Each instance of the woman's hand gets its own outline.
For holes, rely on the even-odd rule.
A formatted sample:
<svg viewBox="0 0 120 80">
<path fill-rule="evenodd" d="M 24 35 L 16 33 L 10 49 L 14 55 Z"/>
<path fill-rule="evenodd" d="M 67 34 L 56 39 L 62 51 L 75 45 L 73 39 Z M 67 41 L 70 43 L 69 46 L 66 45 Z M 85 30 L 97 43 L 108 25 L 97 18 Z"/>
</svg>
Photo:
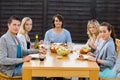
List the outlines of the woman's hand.
<svg viewBox="0 0 120 80">
<path fill-rule="evenodd" d="M 96 50 L 96 46 L 94 45 L 94 41 L 93 40 L 89 40 L 88 42 L 88 46 L 95 50 Z"/>
<path fill-rule="evenodd" d="M 42 40 L 40 40 L 39 44 L 43 44 L 45 42 Z"/>
<path fill-rule="evenodd" d="M 88 43 L 88 44 L 91 48 L 94 44 L 93 40 L 89 40 Z"/>
<path fill-rule="evenodd" d="M 96 58 L 92 56 L 90 56 L 89 55 L 88 60 L 96 62 Z"/>
<path fill-rule="evenodd" d="M 88 52 L 87 55 L 89 55 L 95 57 L 96 55 L 90 52 Z"/>
</svg>

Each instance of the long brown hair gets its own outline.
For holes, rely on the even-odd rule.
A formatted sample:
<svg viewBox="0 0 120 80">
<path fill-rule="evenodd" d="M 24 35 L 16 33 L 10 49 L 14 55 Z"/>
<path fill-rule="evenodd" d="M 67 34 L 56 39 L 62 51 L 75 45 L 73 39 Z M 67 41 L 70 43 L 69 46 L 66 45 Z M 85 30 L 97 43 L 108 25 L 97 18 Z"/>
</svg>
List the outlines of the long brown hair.
<svg viewBox="0 0 120 80">
<path fill-rule="evenodd" d="M 114 28 L 115 27 L 110 24 L 111 23 L 106 22 L 101 23 L 101 26 L 106 26 L 109 32 L 110 30 L 111 32 L 110 36 L 112 37 L 115 45 L 115 50 L 116 48 L 116 44 L 115 39 L 116 41 L 116 36 Z"/>
</svg>

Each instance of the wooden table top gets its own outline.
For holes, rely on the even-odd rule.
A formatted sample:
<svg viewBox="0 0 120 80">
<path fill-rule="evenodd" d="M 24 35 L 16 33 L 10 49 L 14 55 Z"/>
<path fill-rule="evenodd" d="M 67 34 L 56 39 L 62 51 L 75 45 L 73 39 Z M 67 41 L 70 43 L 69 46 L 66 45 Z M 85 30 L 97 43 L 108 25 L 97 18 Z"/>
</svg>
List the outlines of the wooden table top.
<svg viewBox="0 0 120 80">
<path fill-rule="evenodd" d="M 36 68 L 45 69 L 66 69 L 64 70 L 69 69 L 80 70 L 80 69 L 84 70 L 82 69 L 89 70 L 87 69 L 92 70 L 98 70 L 99 68 L 99 67 L 96 62 L 89 61 L 85 60 L 77 60 L 76 57 L 77 59 L 79 55 L 79 51 L 76 50 L 74 53 L 70 53 L 69 55 L 65 56 L 62 57 L 64 58 L 58 59 L 58 55 L 54 53 L 50 53 L 49 50 L 46 55 L 46 59 L 43 61 L 38 60 L 40 59 L 32 60 L 29 62 L 25 62 L 23 65 L 23 67 L 29 69 L 29 68 L 33 68 L 36 69 L 34 68 L 38 69 Z M 79 47 L 81 47 L 81 45 L 78 46 L 78 45 L 74 48 L 77 49 Z"/>
</svg>

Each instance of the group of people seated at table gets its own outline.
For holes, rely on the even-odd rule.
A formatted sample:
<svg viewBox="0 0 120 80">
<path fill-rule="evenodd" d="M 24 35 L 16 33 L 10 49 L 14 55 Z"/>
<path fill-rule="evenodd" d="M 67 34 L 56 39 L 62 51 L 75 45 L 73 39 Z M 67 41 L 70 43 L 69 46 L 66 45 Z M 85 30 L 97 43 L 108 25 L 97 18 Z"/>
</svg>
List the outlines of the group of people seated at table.
<svg viewBox="0 0 120 80">
<path fill-rule="evenodd" d="M 8 20 L 7 27 L 8 25 L 8 30 L 5 34 L 1 36 L 0 41 L 0 72 L 1 72 L 11 77 L 14 76 L 21 76 L 22 74 L 22 65 L 23 63 L 31 60 L 32 58 L 28 55 L 31 54 L 37 53 L 40 54 L 46 54 L 46 50 L 45 48 L 38 50 L 40 49 L 31 49 L 30 47 L 31 43 L 29 35 L 28 34 L 30 30 L 31 32 L 32 26 L 32 19 L 29 17 L 24 17 L 22 20 L 22 22 L 18 16 L 11 16 Z M 102 78 L 113 78 L 120 77 L 120 68 L 119 64 L 120 58 L 119 56 L 116 62 L 116 46 L 115 42 L 116 36 L 114 29 L 114 28 L 110 23 L 106 22 L 104 22 L 100 24 L 99 23 L 96 19 L 91 19 L 93 20 L 89 20 L 87 26 L 87 33 L 89 37 L 88 41 L 85 43 L 91 48 L 91 52 L 90 52 L 87 54 L 91 56 L 88 57 L 88 60 L 96 62 L 99 66 L 100 68 L 99 77 Z M 72 43 L 72 40 L 70 32 L 66 29 L 64 27 L 63 15 L 58 14 L 54 16 L 53 16 L 52 20 L 53 28 L 48 30 L 45 34 L 44 41 L 44 43 Z M 117 66 L 117 70 L 116 68 Z"/>
</svg>

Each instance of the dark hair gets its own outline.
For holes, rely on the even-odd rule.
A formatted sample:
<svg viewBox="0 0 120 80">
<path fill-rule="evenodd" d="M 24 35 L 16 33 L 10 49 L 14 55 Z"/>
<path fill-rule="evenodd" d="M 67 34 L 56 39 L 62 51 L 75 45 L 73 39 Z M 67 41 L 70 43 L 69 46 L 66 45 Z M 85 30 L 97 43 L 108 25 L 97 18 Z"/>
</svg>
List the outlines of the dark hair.
<svg viewBox="0 0 120 80">
<path fill-rule="evenodd" d="M 20 21 L 20 18 L 18 16 L 15 15 L 11 16 L 8 20 L 8 24 L 9 24 L 13 21 L 11 20 L 16 20 Z"/>
<path fill-rule="evenodd" d="M 62 22 L 62 29 L 63 27 L 63 16 L 59 14 L 58 14 L 54 16 L 53 15 L 52 22 L 54 28 L 55 26 L 54 22 L 56 17 Z"/>
<path fill-rule="evenodd" d="M 113 39 L 115 46 L 115 50 L 116 48 L 116 41 L 115 43 L 116 36 L 114 28 L 115 27 L 110 24 L 111 23 L 104 22 L 100 24 L 102 25 L 100 26 L 106 26 L 109 32 L 110 31 L 111 31 L 111 35 L 110 35 Z"/>
</svg>

